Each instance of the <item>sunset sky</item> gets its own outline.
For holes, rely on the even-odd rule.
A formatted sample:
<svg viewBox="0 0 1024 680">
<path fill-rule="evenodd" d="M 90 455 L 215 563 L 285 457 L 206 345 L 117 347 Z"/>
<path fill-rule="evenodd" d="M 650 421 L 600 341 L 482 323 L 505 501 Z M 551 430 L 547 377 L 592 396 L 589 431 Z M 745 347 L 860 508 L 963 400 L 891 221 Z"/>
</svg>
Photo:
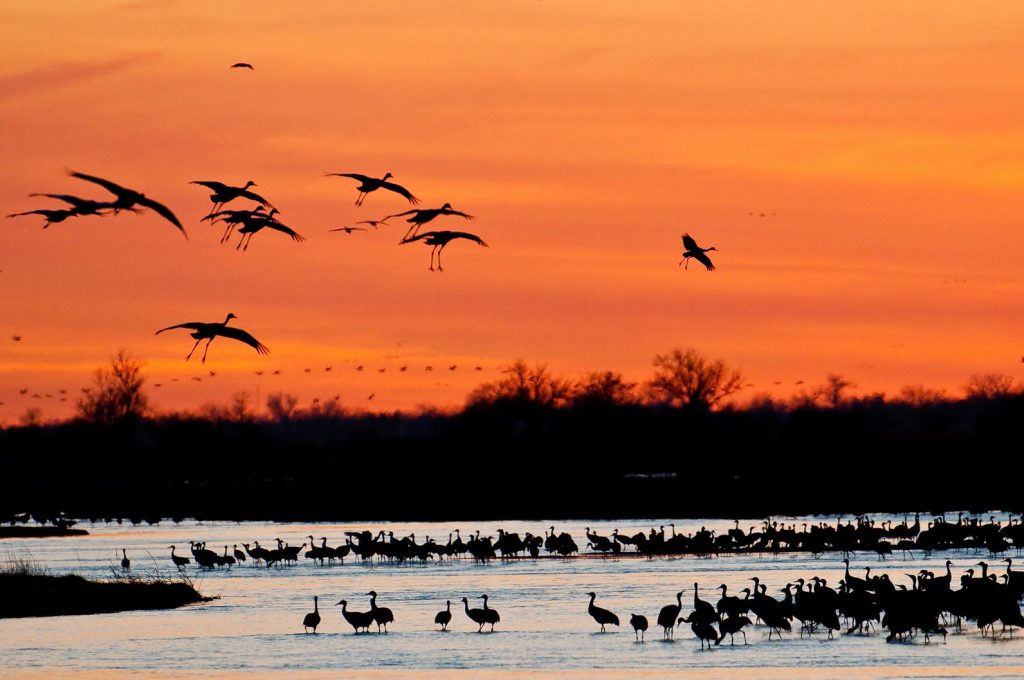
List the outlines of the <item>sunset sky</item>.
<svg viewBox="0 0 1024 680">
<path fill-rule="evenodd" d="M 158 409 L 188 409 L 244 391 L 261 401 L 277 390 L 373 410 L 459 405 L 472 388 L 518 357 L 568 377 L 607 368 L 644 381 L 655 354 L 686 346 L 743 370 L 749 384 L 740 399 L 762 392 L 781 397 L 840 372 L 865 393 L 921 384 L 957 393 L 971 374 L 997 372 L 1024 378 L 1024 234 L 1024 6 L 1019 2 L 614 2 L 506 1 L 274 2 L 2 0 L 0 9 L 0 205 L 4 214 L 63 205 L 31 192 L 63 193 L 109 201 L 103 189 L 65 175 L 67 168 L 105 177 L 167 204 L 185 224 L 190 240 L 152 212 L 71 219 L 42 231 L 40 215 L 3 220 L 0 239 L 0 422 L 15 422 L 31 406 L 48 418 L 66 416 L 93 371 L 123 347 L 144 361 Z M 404 223 L 348 235 L 327 230 L 408 210 L 402 197 L 378 190 L 355 208 L 357 183 L 324 172 L 390 173 L 428 208 L 449 202 L 477 219 L 441 218 L 431 227 L 474 231 L 491 247 L 456 241 L 444 253 L 445 272 L 428 272 L 429 247 L 398 244 Z M 258 233 L 245 254 L 218 242 L 223 228 L 198 221 L 210 210 L 209 192 L 189 180 L 250 181 L 307 241 L 298 244 L 277 233 Z M 224 338 L 213 341 L 206 365 L 183 359 L 193 342 L 183 330 L 154 335 L 156 329 L 186 321 L 221 321 L 228 312 L 272 351 L 266 357 Z M 684 231 L 711 247 L 717 271 L 678 268 Z M 253 63 L 254 71 L 228 68 L 237 60 Z"/>
</svg>

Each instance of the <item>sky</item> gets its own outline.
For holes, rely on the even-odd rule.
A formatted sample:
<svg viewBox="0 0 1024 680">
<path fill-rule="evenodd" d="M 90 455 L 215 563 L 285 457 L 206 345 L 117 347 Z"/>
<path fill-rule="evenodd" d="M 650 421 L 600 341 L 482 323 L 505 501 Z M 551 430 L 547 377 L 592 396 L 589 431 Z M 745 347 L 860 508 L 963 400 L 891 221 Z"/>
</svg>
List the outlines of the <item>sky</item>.
<svg viewBox="0 0 1024 680">
<path fill-rule="evenodd" d="M 919 384 L 957 394 L 973 373 L 1024 374 L 1024 243 L 1019 222 L 1024 204 L 1024 6 L 1017 2 L 693 2 L 509 1 L 273 2 L 2 0 L 0 9 L 0 209 L 6 214 L 62 205 L 33 191 L 110 199 L 101 188 L 67 176 L 68 169 L 108 178 L 168 205 L 186 226 L 188 239 L 153 212 L 77 218 L 43 229 L 40 215 L 3 219 L 0 227 L 0 422 L 15 422 L 31 407 L 47 418 L 66 417 L 94 371 L 123 347 L 143 362 L 158 410 L 189 409 L 245 391 L 257 405 L 275 391 L 370 410 L 458 407 L 473 388 L 519 357 L 568 378 L 611 369 L 638 383 L 650 377 L 654 355 L 690 346 L 745 373 L 742 399 L 765 393 L 782 398 L 838 372 L 867 394 Z M 448 202 L 477 219 L 441 218 L 430 226 L 478 233 L 491 247 L 458 240 L 444 251 L 445 272 L 428 271 L 430 248 L 400 244 L 403 222 L 351 234 L 329 230 L 413 208 L 399 195 L 377 190 L 356 208 L 356 182 L 326 172 L 391 173 L 429 208 Z M 211 208 L 209 192 L 191 180 L 213 180 L 240 186 L 250 179 L 305 241 L 260 232 L 245 253 L 218 241 L 223 229 L 199 221 Z M 159 328 L 187 321 L 221 321 L 227 314 L 271 349 L 267 357 L 224 337 L 212 342 L 207 363 L 183 360 L 193 342 L 184 329 L 156 335 Z M 678 267 L 686 232 L 711 251 L 717 270 Z"/>
</svg>

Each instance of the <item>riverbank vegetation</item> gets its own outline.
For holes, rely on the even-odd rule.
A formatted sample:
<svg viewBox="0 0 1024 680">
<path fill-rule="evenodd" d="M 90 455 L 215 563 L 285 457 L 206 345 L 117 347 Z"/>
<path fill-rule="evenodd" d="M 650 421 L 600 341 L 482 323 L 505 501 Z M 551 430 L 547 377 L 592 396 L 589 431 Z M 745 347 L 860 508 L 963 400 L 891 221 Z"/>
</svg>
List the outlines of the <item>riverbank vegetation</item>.
<svg viewBox="0 0 1024 680">
<path fill-rule="evenodd" d="M 13 427 L 0 431 L 0 519 L 25 511 L 98 519 L 123 517 L 139 521 L 166 517 L 215 519 L 298 520 L 695 516 L 760 517 L 771 514 L 1002 508 L 1021 510 L 1013 461 L 1024 445 L 1024 393 L 1007 376 L 974 376 L 959 397 L 914 386 L 896 395 L 853 395 L 851 382 L 838 374 L 784 402 L 756 395 L 738 404 L 743 375 L 690 349 L 656 356 L 651 380 L 633 384 L 614 372 L 593 373 L 573 381 L 553 374 L 545 366 L 516 361 L 496 380 L 477 387 L 459 412 L 365 413 L 316 402 L 302 409 L 293 394 L 270 394 L 265 412 L 255 413 L 242 399 L 219 410 L 155 415 L 134 409 L 111 409 L 90 401 L 79 419 L 42 426 Z M 132 392 L 143 390 L 139 374 L 122 369 Z M 113 391 L 120 404 L 146 404 L 145 399 L 125 398 Z"/>
</svg>

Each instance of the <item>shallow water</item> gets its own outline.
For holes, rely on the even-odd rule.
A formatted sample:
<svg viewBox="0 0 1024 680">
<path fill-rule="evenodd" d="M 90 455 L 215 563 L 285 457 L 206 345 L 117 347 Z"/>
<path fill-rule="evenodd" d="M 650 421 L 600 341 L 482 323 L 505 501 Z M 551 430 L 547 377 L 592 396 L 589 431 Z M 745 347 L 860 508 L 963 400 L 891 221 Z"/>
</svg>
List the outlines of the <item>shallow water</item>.
<svg viewBox="0 0 1024 680">
<path fill-rule="evenodd" d="M 678 628 L 675 643 L 664 643 L 654 624 L 659 610 L 683 590 L 683 613 L 692 610 L 693 582 L 700 583 L 700 598 L 716 603 L 719 584 L 726 583 L 734 595 L 757 574 L 777 598 L 784 583 L 818 574 L 835 586 L 843 571 L 840 555 L 787 554 L 641 559 L 631 557 L 522 560 L 478 565 L 468 559 L 424 564 L 365 564 L 351 557 L 342 565 L 320 568 L 304 558 L 294 567 L 253 568 L 251 563 L 208 572 L 191 569 L 203 594 L 220 596 L 210 603 L 173 610 L 0 621 L 2 677 L 175 677 L 283 673 L 306 677 L 440 677 L 439 673 L 501 678 L 557 671 L 566 678 L 604 676 L 620 678 L 695 677 L 1024 677 L 1024 635 L 986 639 L 973 626 L 936 643 L 887 644 L 883 635 L 798 638 L 796 631 L 770 643 L 763 625 L 747 629 L 747 641 L 703 651 L 686 624 Z M 205 540 L 211 548 L 257 540 L 268 546 L 277 536 L 294 545 L 327 535 L 329 545 L 342 544 L 345 530 L 386 529 L 401 537 L 414 532 L 420 542 L 428 534 L 443 544 L 454 527 L 495 535 L 497 528 L 539 534 L 552 522 L 506 523 L 295 524 L 166 522 L 156 526 L 81 525 L 92 533 L 87 537 L 9 540 L 0 544 L 0 560 L 8 554 L 30 557 L 53 573 L 78 573 L 88 577 L 107 577 L 120 563 L 120 548 L 126 548 L 136 575 L 173 575 L 168 546 L 174 543 L 187 557 L 189 540 Z M 903 559 L 900 554 L 881 561 L 873 554 L 856 554 L 851 560 L 857 575 L 865 565 L 887 573 L 898 584 L 911 582 L 905 575 L 926 567 L 941 572 L 947 557 L 954 561 L 954 575 L 989 556 L 964 551 Z M 396 619 L 388 635 L 355 635 L 333 603 L 347 598 L 351 609 L 368 610 L 368 590 L 379 592 L 378 604 L 393 609 Z M 615 527 L 628 534 L 666 524 L 666 520 L 554 522 L 559 531 L 568 531 L 585 547 L 584 526 L 608 536 Z M 502 617 L 494 633 L 479 634 L 461 609 L 461 596 L 479 608 L 482 592 Z M 598 592 L 597 604 L 616 612 L 624 625 L 603 635 L 587 612 L 587 591 Z M 316 635 L 304 635 L 301 622 L 319 594 L 323 620 Z M 630 613 L 646 614 L 652 625 L 643 644 L 637 643 L 628 622 Z M 438 632 L 432 618 L 450 598 L 454 617 L 448 633 Z M 732 522 L 700 520 L 675 523 L 682 534 L 705 526 L 725 531 Z"/>
</svg>

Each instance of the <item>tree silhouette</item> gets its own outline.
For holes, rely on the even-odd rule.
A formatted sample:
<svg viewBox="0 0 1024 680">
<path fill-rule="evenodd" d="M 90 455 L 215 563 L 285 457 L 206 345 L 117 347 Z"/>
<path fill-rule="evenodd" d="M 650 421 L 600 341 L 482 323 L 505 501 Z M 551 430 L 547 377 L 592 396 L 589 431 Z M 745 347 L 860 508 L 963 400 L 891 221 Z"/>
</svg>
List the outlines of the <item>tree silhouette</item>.
<svg viewBox="0 0 1024 680">
<path fill-rule="evenodd" d="M 585 376 L 572 387 L 571 402 L 573 406 L 582 407 L 611 407 L 636 403 L 637 399 L 636 390 L 636 383 L 625 382 L 621 374 L 610 371 L 592 372 Z"/>
<path fill-rule="evenodd" d="M 110 365 L 98 368 L 94 374 L 92 387 L 78 400 L 78 413 L 87 422 L 108 424 L 143 418 L 149 412 L 149 398 L 143 391 L 144 377 L 142 373 L 142 363 L 130 356 L 126 349 L 122 349 L 110 360 Z"/>
<path fill-rule="evenodd" d="M 964 388 L 968 399 L 995 399 L 1021 393 L 1021 388 L 1015 385 L 1012 377 L 1005 374 L 992 373 L 988 374 L 976 374 L 971 376 Z"/>
<path fill-rule="evenodd" d="M 268 395 L 266 404 L 269 414 L 270 419 L 279 422 L 288 421 L 294 414 L 298 404 L 299 398 L 293 394 L 282 392 L 276 392 Z"/>
<path fill-rule="evenodd" d="M 523 359 L 518 359 L 512 364 L 502 369 L 504 377 L 496 381 L 482 384 L 473 390 L 467 398 L 467 404 L 471 406 L 490 405 L 502 403 L 546 407 L 558 407 L 563 405 L 570 393 L 570 385 L 564 380 L 553 376 L 548 372 L 546 364 L 537 364 L 532 370 Z"/>
<path fill-rule="evenodd" d="M 652 401 L 704 411 L 714 408 L 742 387 L 743 377 L 741 372 L 729 368 L 720 360 L 711 361 L 703 357 L 694 348 L 684 350 L 676 349 L 669 353 L 656 355 L 653 361 L 655 374 L 646 387 Z"/>
</svg>

